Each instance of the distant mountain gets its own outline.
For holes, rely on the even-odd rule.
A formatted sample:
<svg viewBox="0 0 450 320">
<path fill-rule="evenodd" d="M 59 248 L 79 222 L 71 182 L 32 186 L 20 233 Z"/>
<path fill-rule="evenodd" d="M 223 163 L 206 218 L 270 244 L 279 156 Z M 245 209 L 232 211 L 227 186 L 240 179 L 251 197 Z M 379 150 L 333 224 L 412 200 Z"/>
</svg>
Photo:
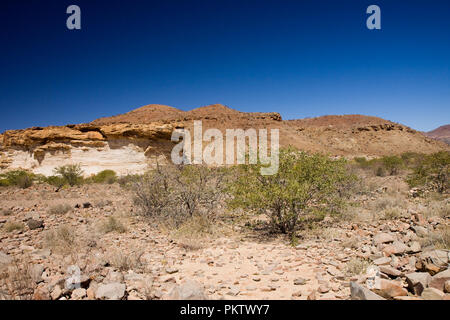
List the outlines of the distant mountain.
<svg viewBox="0 0 450 320">
<path fill-rule="evenodd" d="M 441 126 L 440 127 L 436 129 L 425 133 L 426 136 L 439 140 L 443 141 L 450 145 L 450 124 L 445 125 Z"/>
</svg>

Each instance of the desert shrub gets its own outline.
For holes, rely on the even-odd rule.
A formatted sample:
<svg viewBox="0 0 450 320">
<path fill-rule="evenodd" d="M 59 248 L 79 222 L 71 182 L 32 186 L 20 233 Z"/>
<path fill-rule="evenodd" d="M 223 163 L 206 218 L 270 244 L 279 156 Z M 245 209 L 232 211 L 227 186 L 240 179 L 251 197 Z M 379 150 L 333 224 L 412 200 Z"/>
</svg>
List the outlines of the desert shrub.
<svg viewBox="0 0 450 320">
<path fill-rule="evenodd" d="M 269 215 L 271 225 L 283 233 L 294 233 L 305 219 L 313 219 L 331 208 L 334 214 L 343 204 L 345 199 L 339 196 L 340 187 L 350 180 L 355 178 L 347 172 L 345 159 L 333 160 L 326 156 L 317 154 L 311 155 L 290 148 L 280 150 L 279 161 L 279 169 L 276 174 L 264 176 L 260 173 L 261 164 L 251 165 L 241 165 L 238 178 L 230 186 L 229 191 L 233 197 L 229 202 L 231 207 L 249 209 L 259 213 L 265 213 Z"/>
<path fill-rule="evenodd" d="M 379 177 L 384 177 L 386 176 L 386 172 L 385 168 L 381 166 L 377 166 L 375 170 L 375 175 Z"/>
<path fill-rule="evenodd" d="M 53 214 L 65 214 L 72 210 L 72 206 L 71 206 L 68 204 L 57 204 L 59 205 L 55 205 L 50 208 L 49 207 L 48 213 Z"/>
<path fill-rule="evenodd" d="M 446 225 L 441 226 L 441 227 L 430 233 L 420 240 L 422 246 L 424 247 L 428 246 L 432 246 L 437 249 L 442 249 L 449 250 L 450 248 L 450 226 Z"/>
<path fill-rule="evenodd" d="M 139 252 L 125 252 L 120 250 L 116 250 L 111 252 L 107 258 L 109 264 L 114 267 L 122 271 L 135 270 L 141 267 L 140 259 L 144 252 L 137 251 Z"/>
<path fill-rule="evenodd" d="M 442 151 L 429 155 L 425 155 L 417 166 L 414 168 L 412 173 L 407 177 L 407 183 L 412 187 L 416 187 L 420 186 L 429 188 L 434 191 L 441 193 L 447 192 L 449 188 L 450 164 L 450 152 L 446 151 Z"/>
<path fill-rule="evenodd" d="M 54 172 L 64 180 L 64 182 L 72 186 L 80 184 L 83 180 L 83 172 L 81 168 L 80 164 L 75 164 L 71 165 L 66 165 L 55 168 Z"/>
<path fill-rule="evenodd" d="M 116 173 L 112 170 L 104 170 L 89 178 L 89 180 L 95 183 L 103 183 L 112 184 L 117 181 L 117 177 Z"/>
<path fill-rule="evenodd" d="M 380 160 L 384 168 L 390 176 L 391 175 L 396 175 L 399 173 L 400 169 L 404 167 L 404 164 L 403 159 L 397 156 L 385 156 L 380 159 Z"/>
<path fill-rule="evenodd" d="M 401 155 L 401 159 L 403 160 L 405 166 L 409 168 L 412 168 L 416 166 L 423 160 L 424 156 L 424 154 L 417 153 L 413 152 L 406 152 Z"/>
<path fill-rule="evenodd" d="M 3 227 L 6 232 L 12 232 L 17 230 L 20 231 L 24 230 L 25 226 L 23 223 L 19 222 L 6 222 Z"/>
<path fill-rule="evenodd" d="M 347 262 L 346 269 L 346 273 L 350 275 L 360 275 L 366 273 L 367 270 L 370 265 L 370 263 L 366 260 L 358 258 L 352 258 Z"/>
<path fill-rule="evenodd" d="M 31 187 L 35 178 L 34 174 L 24 170 L 13 170 L 0 175 L 0 185 L 3 186 L 17 186 L 24 189 Z"/>
<path fill-rule="evenodd" d="M 28 261 L 20 261 L 14 258 L 13 262 L 8 265 L 0 271 L 0 288 L 5 287 L 7 291 L 7 295 L 5 298 L 13 300 L 31 300 L 36 286 L 36 284 L 31 275 L 31 268 L 32 264 Z M 0 301 L 1 299 L 1 289 L 0 290 Z"/>
<path fill-rule="evenodd" d="M 44 245 L 49 248 L 60 253 L 66 253 L 71 251 L 76 245 L 76 236 L 74 232 L 70 226 L 65 225 L 61 225 L 56 229 L 47 231 L 44 236 Z"/>
<path fill-rule="evenodd" d="M 13 210 L 10 208 L 3 208 L 5 209 L 0 209 L 0 215 L 9 216 L 13 214 Z"/>
<path fill-rule="evenodd" d="M 200 165 L 174 166 L 168 165 L 163 167 L 159 166 L 153 171 L 148 172 L 131 183 L 131 188 L 133 192 L 135 204 L 141 209 L 140 211 L 144 216 L 169 220 L 177 225 L 187 218 L 196 215 L 212 215 L 216 205 L 223 195 L 223 179 L 226 169 L 220 168 L 210 168 Z"/>
<path fill-rule="evenodd" d="M 46 178 L 45 181 L 47 183 L 58 188 L 60 188 L 66 184 L 66 182 L 64 178 L 60 176 L 50 176 Z"/>
<path fill-rule="evenodd" d="M 112 216 L 109 216 L 100 226 L 100 228 L 101 232 L 106 233 L 115 232 L 122 233 L 126 232 L 126 229 L 122 222 L 116 218 Z"/>
<path fill-rule="evenodd" d="M 117 178 L 117 181 L 121 187 L 126 188 L 130 187 L 136 182 L 137 182 L 143 178 L 142 175 L 134 174 L 127 174 L 129 175 L 124 175 Z"/>
</svg>

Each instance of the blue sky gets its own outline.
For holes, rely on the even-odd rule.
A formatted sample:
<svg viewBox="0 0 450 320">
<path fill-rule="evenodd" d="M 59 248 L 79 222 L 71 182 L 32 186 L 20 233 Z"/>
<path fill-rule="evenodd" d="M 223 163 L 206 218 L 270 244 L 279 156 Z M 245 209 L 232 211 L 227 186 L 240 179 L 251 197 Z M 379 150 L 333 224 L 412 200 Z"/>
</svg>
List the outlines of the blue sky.
<svg viewBox="0 0 450 320">
<path fill-rule="evenodd" d="M 86 1 L 2 0 L 0 4 L 0 131 L 30 127 L 88 122 L 100 117 L 118 114 L 151 103 L 170 105 L 185 110 L 219 102 L 241 111 L 280 112 L 284 119 L 311 117 L 329 114 L 363 114 L 377 116 L 407 125 L 415 129 L 427 131 L 450 122 L 450 1 L 441 0 L 379 1 L 350 0 L 334 1 L 317 0 L 275 1 L 218 0 L 144 1 L 90 0 Z M 80 6 L 82 15 L 82 30 L 72 31 L 66 28 L 66 9 L 71 3 Z M 382 30 L 366 29 L 366 8 L 372 4 L 380 5 Z"/>
</svg>

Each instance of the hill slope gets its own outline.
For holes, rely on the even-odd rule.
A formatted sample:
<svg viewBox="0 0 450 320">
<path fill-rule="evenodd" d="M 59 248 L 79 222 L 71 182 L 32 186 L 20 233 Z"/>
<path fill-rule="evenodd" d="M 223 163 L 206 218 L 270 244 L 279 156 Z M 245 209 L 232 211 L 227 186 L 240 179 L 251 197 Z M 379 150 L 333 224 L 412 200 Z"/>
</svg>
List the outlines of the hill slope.
<svg viewBox="0 0 450 320">
<path fill-rule="evenodd" d="M 397 123 L 375 117 L 360 115 L 333 115 L 314 118 L 283 121 L 279 113 L 248 113 L 235 110 L 219 104 L 217 104 L 186 111 L 163 105 L 148 105 L 120 115 L 98 119 L 86 124 L 42 128 L 38 127 L 22 130 L 10 130 L 0 135 L 0 171 L 21 168 L 32 170 L 37 173 L 52 175 L 54 167 L 71 163 L 81 163 L 86 174 L 95 173 L 109 168 L 123 174 L 145 171 L 150 166 L 169 157 L 174 144 L 171 140 L 171 134 L 175 128 L 184 128 L 192 130 L 194 120 L 202 120 L 202 129 L 216 128 L 225 133 L 227 129 L 268 129 L 270 138 L 270 129 L 279 129 L 280 146 L 292 146 L 305 151 L 326 153 L 333 156 L 364 156 L 373 157 L 410 152 L 430 153 L 450 148 L 445 143 L 432 139 L 417 131 Z"/>
</svg>

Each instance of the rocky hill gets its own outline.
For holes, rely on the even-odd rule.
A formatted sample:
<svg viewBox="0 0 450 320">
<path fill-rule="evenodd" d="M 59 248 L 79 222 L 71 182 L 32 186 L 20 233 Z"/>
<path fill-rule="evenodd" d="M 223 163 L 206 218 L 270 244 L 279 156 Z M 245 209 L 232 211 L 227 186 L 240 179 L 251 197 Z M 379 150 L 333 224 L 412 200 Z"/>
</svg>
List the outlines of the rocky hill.
<svg viewBox="0 0 450 320">
<path fill-rule="evenodd" d="M 443 141 L 448 144 L 450 145 L 450 124 L 446 125 L 443 125 L 436 129 L 425 133 L 426 136 L 439 140 Z"/>
<path fill-rule="evenodd" d="M 381 118 L 359 115 L 326 116 L 308 119 L 290 120 L 284 121 L 278 113 L 248 113 L 235 110 L 219 104 L 217 104 L 186 111 L 162 105 L 148 105 L 121 115 L 97 119 L 87 124 L 71 125 L 45 128 L 37 127 L 21 130 L 9 130 L 0 135 L 0 170 L 7 170 L 19 168 L 28 169 L 40 174 L 51 175 L 55 167 L 71 163 L 81 163 L 86 174 L 95 173 L 102 170 L 111 169 L 121 174 L 140 172 L 155 164 L 157 159 L 167 159 L 174 145 L 170 140 L 174 128 L 192 128 L 193 120 L 202 120 L 203 129 L 216 128 L 223 132 L 227 129 L 280 129 L 280 146 L 292 146 L 305 151 L 326 153 L 335 156 L 364 156 L 375 157 L 390 154 L 399 154 L 407 151 L 428 153 L 449 149 L 448 145 L 430 138 L 419 132 L 405 126 Z"/>
</svg>

